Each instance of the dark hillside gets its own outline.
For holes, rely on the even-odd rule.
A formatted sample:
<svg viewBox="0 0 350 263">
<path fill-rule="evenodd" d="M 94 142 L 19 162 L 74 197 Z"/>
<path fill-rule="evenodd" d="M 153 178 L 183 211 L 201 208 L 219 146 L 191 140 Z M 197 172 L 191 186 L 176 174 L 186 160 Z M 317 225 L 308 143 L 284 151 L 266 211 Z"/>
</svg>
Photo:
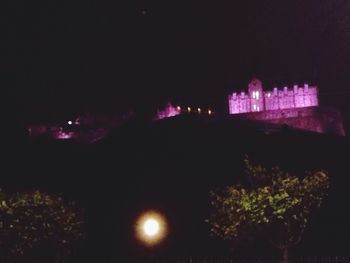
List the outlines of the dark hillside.
<svg viewBox="0 0 350 263">
<path fill-rule="evenodd" d="M 91 262 L 104 262 L 111 258 L 122 259 L 132 259 L 147 256 L 147 250 L 134 241 L 132 229 L 135 218 L 140 211 L 147 209 L 156 209 L 163 212 L 168 218 L 170 227 L 169 238 L 156 250 L 157 256 L 179 258 L 187 256 L 208 257 L 224 257 L 229 255 L 228 244 L 209 236 L 209 231 L 204 221 L 209 212 L 208 207 L 209 201 L 208 194 L 210 190 L 242 180 L 244 155 L 248 154 L 252 160 L 269 166 L 279 165 L 293 172 L 299 173 L 305 170 L 326 169 L 330 173 L 332 186 L 330 195 L 320 211 L 314 216 L 303 241 L 293 254 L 318 255 L 320 250 L 325 255 L 348 255 L 350 240 L 350 218 L 347 214 L 347 197 L 349 182 L 348 164 L 350 160 L 350 144 L 348 138 L 296 130 L 283 126 L 223 118 L 183 115 L 156 122 L 140 121 L 131 121 L 113 132 L 107 138 L 93 145 L 83 145 L 66 142 L 56 142 L 48 140 L 31 140 L 23 139 L 20 143 L 12 144 L 11 140 L 6 141 L 6 146 L 2 149 L 4 167 L 2 181 L 3 188 L 18 189 L 44 189 L 48 191 L 61 192 L 76 200 L 87 209 L 88 237 L 82 257 Z M 265 256 L 276 252 L 263 245 L 257 245 L 255 256 Z M 243 246 L 237 253 L 242 256 L 249 256 L 250 246 Z"/>
</svg>

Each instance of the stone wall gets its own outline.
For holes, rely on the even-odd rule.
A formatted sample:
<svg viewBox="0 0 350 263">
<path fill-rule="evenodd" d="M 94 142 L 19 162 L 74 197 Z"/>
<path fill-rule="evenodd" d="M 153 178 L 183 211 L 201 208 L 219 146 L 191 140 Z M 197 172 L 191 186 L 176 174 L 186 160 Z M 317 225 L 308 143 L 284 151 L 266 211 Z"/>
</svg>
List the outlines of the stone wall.
<svg viewBox="0 0 350 263">
<path fill-rule="evenodd" d="M 274 110 L 258 112 L 253 112 L 236 115 L 233 115 L 233 117 L 241 119 L 264 121 L 265 122 L 284 125 L 299 129 L 303 129 L 320 133 L 327 133 L 345 136 L 345 132 L 341 115 L 339 111 L 333 108 L 327 107 L 307 107 L 305 108 L 286 109 L 280 110 Z"/>
</svg>

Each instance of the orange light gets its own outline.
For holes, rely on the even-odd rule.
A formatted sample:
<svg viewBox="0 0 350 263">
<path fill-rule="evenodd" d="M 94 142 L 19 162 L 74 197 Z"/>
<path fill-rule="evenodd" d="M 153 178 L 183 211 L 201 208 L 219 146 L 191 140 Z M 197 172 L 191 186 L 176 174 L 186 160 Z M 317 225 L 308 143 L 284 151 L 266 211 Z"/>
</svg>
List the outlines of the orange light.
<svg viewBox="0 0 350 263">
<path fill-rule="evenodd" d="M 153 246 L 162 241 L 166 237 L 167 231 L 167 225 L 166 220 L 164 216 L 158 212 L 154 211 L 147 211 L 140 215 L 136 222 L 135 226 L 135 230 L 136 238 L 144 244 L 148 246 Z"/>
</svg>

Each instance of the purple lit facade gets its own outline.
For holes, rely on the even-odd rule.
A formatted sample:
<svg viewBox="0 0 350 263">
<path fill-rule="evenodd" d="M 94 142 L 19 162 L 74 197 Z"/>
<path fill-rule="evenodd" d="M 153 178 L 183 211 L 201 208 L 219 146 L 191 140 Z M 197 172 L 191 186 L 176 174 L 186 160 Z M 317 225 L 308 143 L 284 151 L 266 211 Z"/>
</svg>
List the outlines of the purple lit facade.
<svg viewBox="0 0 350 263">
<path fill-rule="evenodd" d="M 163 111 L 158 111 L 157 114 L 156 119 L 162 119 L 175 116 L 180 114 L 180 113 L 179 109 L 175 107 L 170 103 L 168 103 L 166 107 Z"/>
<path fill-rule="evenodd" d="M 270 91 L 263 91 L 262 84 L 260 80 L 254 79 L 248 84 L 248 93 L 243 92 L 239 93 L 233 92 L 229 97 L 229 114 L 235 114 L 275 110 L 293 109 L 298 108 L 310 107 L 319 105 L 318 96 L 318 90 L 316 86 L 310 86 L 307 84 L 301 87 L 295 84 L 292 89 L 285 87 L 282 89 L 275 88 Z"/>
<path fill-rule="evenodd" d="M 282 89 L 275 88 L 271 91 L 263 91 L 262 84 L 259 80 L 253 79 L 248 86 L 248 93 L 243 92 L 239 93 L 232 93 L 229 97 L 229 114 L 234 118 L 284 125 L 297 129 L 301 129 L 321 133 L 330 133 L 345 136 L 345 131 L 343 126 L 341 114 L 338 110 L 330 107 L 320 107 L 318 97 L 318 88 L 315 86 L 310 86 L 306 84 L 302 87 L 294 85 L 292 89 L 285 87 Z"/>
</svg>

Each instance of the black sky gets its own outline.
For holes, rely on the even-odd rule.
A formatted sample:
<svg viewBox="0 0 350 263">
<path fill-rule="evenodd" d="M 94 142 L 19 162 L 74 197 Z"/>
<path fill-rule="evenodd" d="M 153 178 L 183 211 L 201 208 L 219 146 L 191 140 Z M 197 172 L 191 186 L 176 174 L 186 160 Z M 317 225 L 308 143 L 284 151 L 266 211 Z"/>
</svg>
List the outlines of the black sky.
<svg viewBox="0 0 350 263">
<path fill-rule="evenodd" d="M 10 96 L 8 102 L 21 112 L 30 115 L 70 113 L 89 111 L 109 112 L 136 109 L 152 109 L 168 101 L 184 104 L 211 105 L 222 110 L 226 107 L 226 96 L 230 91 L 244 89 L 252 77 L 259 77 L 267 89 L 277 85 L 289 85 L 306 82 L 319 85 L 322 102 L 343 107 L 350 99 L 348 81 L 350 62 L 350 2 L 337 0 L 328 1 L 302 0 L 269 1 L 253 0 L 238 1 L 180 0 L 163 1 L 157 0 L 145 1 L 29 1 L 19 0 L 8 2 L 9 11 L 4 20 L 8 30 L 5 36 L 5 53 L 2 70 L 6 86 Z"/>
</svg>

